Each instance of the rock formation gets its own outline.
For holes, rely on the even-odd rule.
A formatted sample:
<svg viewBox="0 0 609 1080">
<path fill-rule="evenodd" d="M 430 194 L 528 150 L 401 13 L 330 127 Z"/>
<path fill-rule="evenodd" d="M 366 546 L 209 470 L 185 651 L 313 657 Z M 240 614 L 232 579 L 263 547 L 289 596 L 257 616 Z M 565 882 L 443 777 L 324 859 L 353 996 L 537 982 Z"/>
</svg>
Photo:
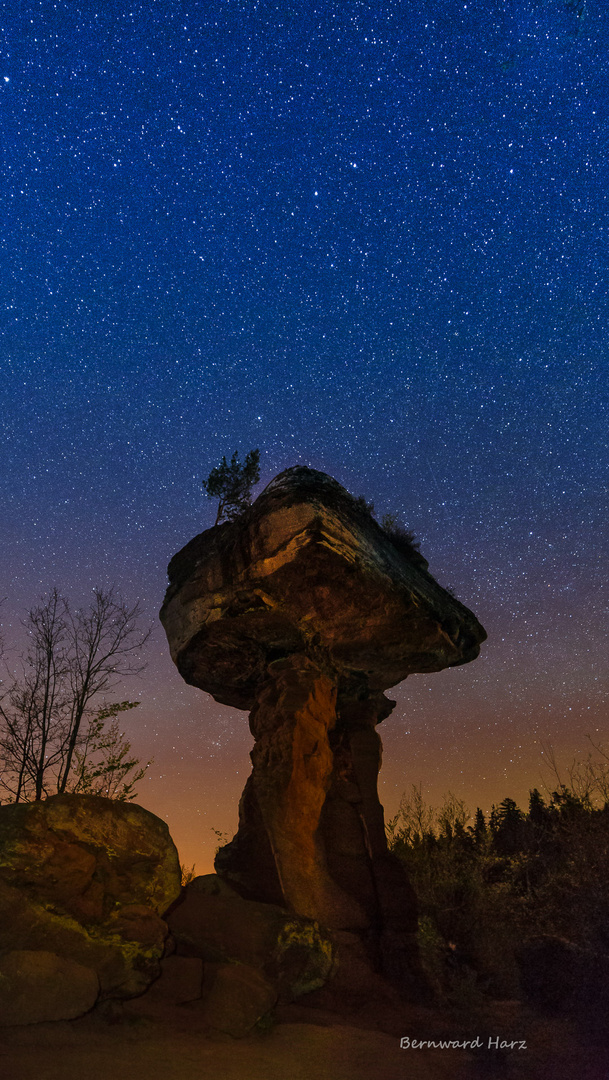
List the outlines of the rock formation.
<svg viewBox="0 0 609 1080">
<path fill-rule="evenodd" d="M 242 517 L 199 534 L 171 560 L 170 583 L 161 614 L 174 660 L 185 681 L 210 693 L 219 702 L 250 710 L 253 769 L 241 799 L 239 829 L 233 841 L 219 852 L 215 868 L 246 898 L 277 904 L 340 931 L 356 932 L 377 942 L 385 970 L 404 986 L 414 976 L 416 904 L 400 864 L 387 851 L 382 807 L 376 789 L 382 746 L 376 727 L 395 707 L 383 692 L 416 672 L 432 672 L 473 660 L 486 634 L 471 612 L 434 581 L 422 556 L 407 541 L 383 531 L 363 505 L 326 474 L 298 466 L 277 476 Z"/>
<path fill-rule="evenodd" d="M 58 795 L 41 802 L 0 806 L 0 1025 L 72 1018 L 89 1010 L 98 998 L 127 998 L 141 994 L 158 975 L 168 930 L 161 916 L 180 893 L 180 872 L 178 856 L 165 823 L 139 806 L 87 795 Z"/>
<path fill-rule="evenodd" d="M 199 1018 L 210 1027 L 237 1036 L 245 1035 L 268 1016 L 277 1002 L 288 1003 L 323 986 L 334 968 L 334 949 L 329 934 L 314 921 L 292 914 L 277 906 L 244 899 L 216 874 L 196 878 L 187 885 L 166 916 L 171 935 L 170 942 L 174 952 L 162 961 L 162 977 L 152 988 L 152 1000 L 180 1003 L 189 1002 Z"/>
</svg>

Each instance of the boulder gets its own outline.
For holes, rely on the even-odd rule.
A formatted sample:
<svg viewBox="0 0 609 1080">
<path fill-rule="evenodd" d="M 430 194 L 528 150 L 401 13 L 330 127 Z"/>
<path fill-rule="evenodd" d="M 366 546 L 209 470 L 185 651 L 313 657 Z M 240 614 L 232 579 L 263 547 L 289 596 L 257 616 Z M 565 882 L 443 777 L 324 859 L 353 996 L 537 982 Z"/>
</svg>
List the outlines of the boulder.
<svg viewBox="0 0 609 1080">
<path fill-rule="evenodd" d="M 0 806 L 0 958 L 9 951 L 47 952 L 95 973 L 102 997 L 130 997 L 142 993 L 157 976 L 168 928 L 160 916 L 180 893 L 179 859 L 165 823 L 137 805 L 91 796 L 59 795 L 37 803 Z"/>
<path fill-rule="evenodd" d="M 238 964 L 258 970 L 274 988 L 275 996 L 284 1001 L 290 1001 L 323 985 L 332 969 L 333 953 L 330 937 L 314 921 L 299 917 L 275 905 L 245 900 L 214 874 L 195 878 L 183 891 L 182 897 L 167 914 L 167 922 L 175 942 L 178 956 L 201 958 L 207 964 Z"/>
<path fill-rule="evenodd" d="M 161 613 L 172 656 L 185 681 L 212 694 L 217 701 L 250 711 L 253 769 L 240 802 L 238 833 L 218 854 L 215 868 L 244 898 L 276 905 L 334 929 L 376 938 L 378 960 L 404 988 L 416 989 L 423 977 L 415 946 L 416 902 L 402 866 L 389 857 L 377 782 L 382 746 L 376 728 L 395 707 L 383 692 L 415 672 L 432 672 L 474 660 L 486 635 L 473 614 L 434 580 L 422 555 L 404 537 L 381 529 L 363 504 L 327 475 L 307 468 L 291 468 L 277 477 L 240 518 L 203 532 L 187 544 L 169 563 L 169 585 Z"/>
<path fill-rule="evenodd" d="M 238 1038 L 248 1035 L 256 1025 L 269 1016 L 277 1000 L 277 991 L 258 969 L 248 965 L 238 963 L 228 964 L 216 963 L 205 965 L 205 974 L 201 1004 L 201 1011 L 204 1021 L 214 1029 Z"/>
<path fill-rule="evenodd" d="M 201 959 L 174 954 L 163 958 L 161 962 L 161 974 L 158 980 L 154 982 L 145 995 L 144 1002 L 155 1001 L 173 1005 L 181 1005 L 201 999 L 203 980 L 203 963 Z"/>
<path fill-rule="evenodd" d="M 250 710 L 268 679 L 268 665 L 275 659 L 296 654 L 323 654 L 335 678 L 350 687 L 354 680 L 376 691 L 396 685 L 413 672 L 430 672 L 474 660 L 486 635 L 473 614 L 430 576 L 425 558 L 412 546 L 395 540 L 330 475 L 298 466 L 287 470 L 273 480 L 244 515 L 195 536 L 170 562 L 168 572 L 170 583 L 161 612 L 172 656 L 184 680 L 212 694 L 219 702 Z"/>
<path fill-rule="evenodd" d="M 91 968 L 44 950 L 13 950 L 0 955 L 0 1026 L 23 1025 L 41 1022 L 73 1019 L 89 1011 L 98 999 L 99 982 L 96 972 Z"/>
</svg>

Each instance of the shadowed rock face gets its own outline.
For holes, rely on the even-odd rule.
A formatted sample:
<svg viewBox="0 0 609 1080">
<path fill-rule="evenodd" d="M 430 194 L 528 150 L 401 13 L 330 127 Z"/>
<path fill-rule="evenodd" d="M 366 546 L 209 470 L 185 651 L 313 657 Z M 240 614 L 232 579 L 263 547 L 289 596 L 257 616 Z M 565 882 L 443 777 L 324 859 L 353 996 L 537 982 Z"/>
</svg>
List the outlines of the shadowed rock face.
<svg viewBox="0 0 609 1080">
<path fill-rule="evenodd" d="M 253 769 L 241 800 L 239 833 L 218 855 L 216 866 L 246 897 L 281 904 L 338 929 L 372 932 L 392 958 L 388 965 L 404 969 L 393 974 L 404 983 L 415 966 L 412 936 L 416 927 L 415 901 L 400 866 L 387 851 L 382 808 L 376 791 L 382 746 L 375 727 L 395 706 L 382 692 L 415 672 L 436 671 L 475 659 L 486 634 L 471 612 L 434 581 L 422 556 L 407 544 L 398 545 L 332 477 L 306 468 L 292 468 L 279 475 L 240 519 L 203 532 L 172 559 L 169 568 L 170 583 L 161 613 L 174 661 L 184 679 L 229 705 L 250 710 L 250 726 L 255 739 Z"/>
</svg>

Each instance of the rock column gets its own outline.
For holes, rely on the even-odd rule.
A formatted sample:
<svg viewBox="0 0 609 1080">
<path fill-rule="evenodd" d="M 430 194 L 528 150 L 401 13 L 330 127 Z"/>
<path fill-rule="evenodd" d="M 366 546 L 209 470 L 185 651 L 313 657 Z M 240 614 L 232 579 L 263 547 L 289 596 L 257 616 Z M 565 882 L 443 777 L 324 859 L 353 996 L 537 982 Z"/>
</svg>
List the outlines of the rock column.
<svg viewBox="0 0 609 1080">
<path fill-rule="evenodd" d="M 417 921 L 417 901 L 403 865 L 387 848 L 383 808 L 379 800 L 377 787 L 383 747 L 375 726 L 389 715 L 395 704 L 380 694 L 364 694 L 359 698 L 339 699 L 337 724 L 331 736 L 334 746 L 334 766 L 331 784 L 322 814 L 321 831 L 328 865 L 333 879 L 346 891 L 356 897 L 366 912 L 368 920 L 367 939 L 374 949 L 379 967 L 404 991 L 419 999 L 427 993 L 427 982 L 422 972 L 416 943 Z"/>
<path fill-rule="evenodd" d="M 387 850 L 382 809 L 376 789 L 382 746 L 375 727 L 393 708 L 382 692 L 417 672 L 431 673 L 474 660 L 486 635 L 474 615 L 432 578 L 427 563 L 406 536 L 380 527 L 364 506 L 331 477 L 299 465 L 275 478 L 246 513 L 196 536 L 170 561 L 170 581 L 161 614 L 175 664 L 186 682 L 211 694 L 220 703 L 249 711 L 255 745 L 252 754 L 253 770 L 240 801 L 240 826 L 234 840 L 217 854 L 216 867 L 244 897 L 278 904 L 315 919 L 351 938 L 354 930 L 403 985 L 400 969 L 415 943 L 416 905 L 402 868 Z"/>
<path fill-rule="evenodd" d="M 390 714 L 394 704 L 380 694 L 340 698 L 335 681 L 303 654 L 271 663 L 265 684 L 250 715 L 250 726 L 256 741 L 252 754 L 253 770 L 241 800 L 239 830 L 234 840 L 217 854 L 216 867 L 247 897 L 280 904 L 335 929 L 362 932 L 375 947 L 380 964 L 401 984 L 409 982 L 416 967 L 416 901 L 402 865 L 387 849 L 383 811 L 376 788 L 383 747 L 375 725 Z"/>
<path fill-rule="evenodd" d="M 250 714 L 250 727 L 256 742 L 251 754 L 253 770 L 241 800 L 239 830 L 233 841 L 218 853 L 215 867 L 239 888 L 245 896 L 278 903 L 333 928 L 363 929 L 370 920 L 355 896 L 344 890 L 331 872 L 319 826 L 326 797 L 331 784 L 335 762 L 329 736 L 336 725 L 336 684 L 304 655 L 293 655 L 269 665 L 269 675 Z"/>
</svg>

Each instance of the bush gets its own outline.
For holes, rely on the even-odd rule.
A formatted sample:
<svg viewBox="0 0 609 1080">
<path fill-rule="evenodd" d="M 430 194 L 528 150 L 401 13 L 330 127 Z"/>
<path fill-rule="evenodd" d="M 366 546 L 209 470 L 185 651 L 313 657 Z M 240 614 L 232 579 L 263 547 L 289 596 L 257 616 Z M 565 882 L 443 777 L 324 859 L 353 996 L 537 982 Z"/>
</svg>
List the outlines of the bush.
<svg viewBox="0 0 609 1080">
<path fill-rule="evenodd" d="M 535 789 L 526 814 L 509 797 L 492 809 L 488 824 L 481 810 L 477 811 L 473 825 L 463 802 L 449 794 L 439 812 L 426 805 L 419 787 L 403 798 L 399 813 L 388 827 L 390 849 L 404 862 L 419 901 L 420 915 L 419 943 L 429 977 L 447 1000 L 455 1004 L 480 994 L 511 998 L 519 993 L 516 947 L 525 939 L 544 934 L 562 937 L 593 953 L 609 953 L 609 915 L 606 898 L 609 893 L 609 806 L 595 807 L 561 784 L 547 804 Z"/>
</svg>

